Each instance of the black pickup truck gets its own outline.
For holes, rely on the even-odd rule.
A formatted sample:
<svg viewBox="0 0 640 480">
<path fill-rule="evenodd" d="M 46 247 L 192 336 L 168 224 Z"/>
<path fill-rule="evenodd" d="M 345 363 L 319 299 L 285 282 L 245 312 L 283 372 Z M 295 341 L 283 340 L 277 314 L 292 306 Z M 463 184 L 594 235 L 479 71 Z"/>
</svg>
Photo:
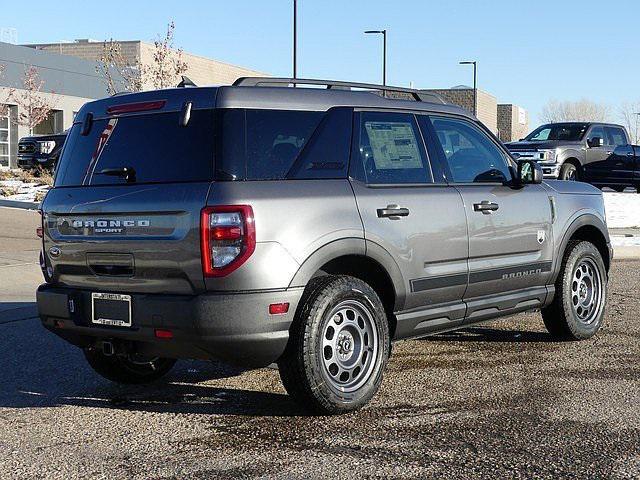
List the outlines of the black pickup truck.
<svg viewBox="0 0 640 480">
<path fill-rule="evenodd" d="M 619 192 L 623 191 L 628 187 L 633 187 L 640 194 L 640 146 L 627 144 L 606 149 L 600 159 L 588 164 L 583 167 L 583 181 L 599 187 L 609 187 Z"/>
<path fill-rule="evenodd" d="M 54 170 L 56 164 L 60 154 L 67 135 L 67 131 L 62 133 L 46 135 L 36 135 L 20 138 L 18 145 L 18 167 L 25 169 L 30 169 L 40 167 L 49 170 Z"/>
</svg>

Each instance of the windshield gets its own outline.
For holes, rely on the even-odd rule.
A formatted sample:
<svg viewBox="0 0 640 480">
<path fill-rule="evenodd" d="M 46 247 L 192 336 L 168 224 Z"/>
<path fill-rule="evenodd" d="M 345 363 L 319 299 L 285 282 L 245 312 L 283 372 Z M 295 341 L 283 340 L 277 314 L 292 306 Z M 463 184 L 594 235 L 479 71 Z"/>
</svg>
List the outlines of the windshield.
<svg viewBox="0 0 640 480">
<path fill-rule="evenodd" d="M 572 123 L 570 124 L 552 124 L 542 125 L 528 135 L 525 139 L 525 141 L 553 141 L 557 140 L 572 141 L 577 141 L 581 140 L 589 125 L 582 123 Z"/>
</svg>

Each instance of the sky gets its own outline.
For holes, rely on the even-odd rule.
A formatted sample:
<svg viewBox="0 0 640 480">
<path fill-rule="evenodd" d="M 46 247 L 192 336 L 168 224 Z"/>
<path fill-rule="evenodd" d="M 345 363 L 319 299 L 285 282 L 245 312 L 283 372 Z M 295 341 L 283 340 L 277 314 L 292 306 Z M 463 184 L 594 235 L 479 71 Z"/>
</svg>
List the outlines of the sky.
<svg viewBox="0 0 640 480">
<path fill-rule="evenodd" d="M 382 38 L 363 34 L 364 30 L 386 28 L 388 32 L 387 84 L 420 88 L 443 88 L 472 83 L 472 67 L 457 65 L 460 60 L 476 60 L 478 64 L 478 86 L 496 96 L 499 103 L 516 103 L 529 111 L 532 129 L 537 125 L 542 106 L 549 100 L 576 100 L 584 98 L 609 105 L 616 121 L 616 112 L 622 102 L 639 100 L 640 72 L 638 19 L 640 15 L 640 0 L 579 0 L 446 0 L 298 0 L 298 76 L 380 83 L 382 75 Z M 109 0 L 101 3 L 60 0 L 31 0 L 27 2 L 0 0 L 0 28 L 16 28 L 19 43 L 43 43 L 85 38 L 153 41 L 165 29 L 169 19 L 176 22 L 176 46 L 189 52 L 279 76 L 290 76 L 292 72 L 292 0 L 172 0 Z"/>
</svg>

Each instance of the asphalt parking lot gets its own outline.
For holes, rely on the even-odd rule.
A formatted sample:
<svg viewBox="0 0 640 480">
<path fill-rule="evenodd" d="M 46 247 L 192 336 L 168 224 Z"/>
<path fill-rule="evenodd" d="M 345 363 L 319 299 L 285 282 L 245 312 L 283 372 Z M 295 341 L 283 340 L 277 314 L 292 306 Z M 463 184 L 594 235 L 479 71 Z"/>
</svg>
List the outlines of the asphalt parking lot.
<svg viewBox="0 0 640 480">
<path fill-rule="evenodd" d="M 640 260 L 614 261 L 605 327 L 597 337 L 585 342 L 553 343 L 544 330 L 538 314 L 527 314 L 428 339 L 397 343 L 381 390 L 369 407 L 353 414 L 336 417 L 307 417 L 289 400 L 279 382 L 277 371 L 266 369 L 247 372 L 208 362 L 181 361 L 164 381 L 145 387 L 120 387 L 98 377 L 85 364 L 81 352 L 43 330 L 33 315 L 33 291 L 39 280 L 37 261 L 38 242 L 32 235 L 39 218 L 34 212 L 0 209 L 0 479 L 25 478 L 379 478 L 640 478 L 640 300 Z"/>
</svg>

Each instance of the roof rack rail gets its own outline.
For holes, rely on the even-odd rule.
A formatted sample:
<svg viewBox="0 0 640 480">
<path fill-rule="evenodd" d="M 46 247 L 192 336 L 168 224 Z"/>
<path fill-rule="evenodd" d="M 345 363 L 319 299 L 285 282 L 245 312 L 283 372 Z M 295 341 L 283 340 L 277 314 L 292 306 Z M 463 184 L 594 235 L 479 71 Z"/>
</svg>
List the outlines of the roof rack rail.
<svg viewBox="0 0 640 480">
<path fill-rule="evenodd" d="M 324 85 L 328 89 L 339 89 L 350 90 L 354 88 L 372 90 L 376 90 L 384 92 L 392 92 L 408 94 L 416 101 L 445 104 L 446 102 L 439 96 L 433 93 L 429 93 L 414 89 L 356 82 L 310 79 L 278 77 L 239 77 L 233 84 L 233 86 L 248 86 L 253 87 L 260 86 L 269 87 L 273 86 L 304 85 Z"/>
</svg>

